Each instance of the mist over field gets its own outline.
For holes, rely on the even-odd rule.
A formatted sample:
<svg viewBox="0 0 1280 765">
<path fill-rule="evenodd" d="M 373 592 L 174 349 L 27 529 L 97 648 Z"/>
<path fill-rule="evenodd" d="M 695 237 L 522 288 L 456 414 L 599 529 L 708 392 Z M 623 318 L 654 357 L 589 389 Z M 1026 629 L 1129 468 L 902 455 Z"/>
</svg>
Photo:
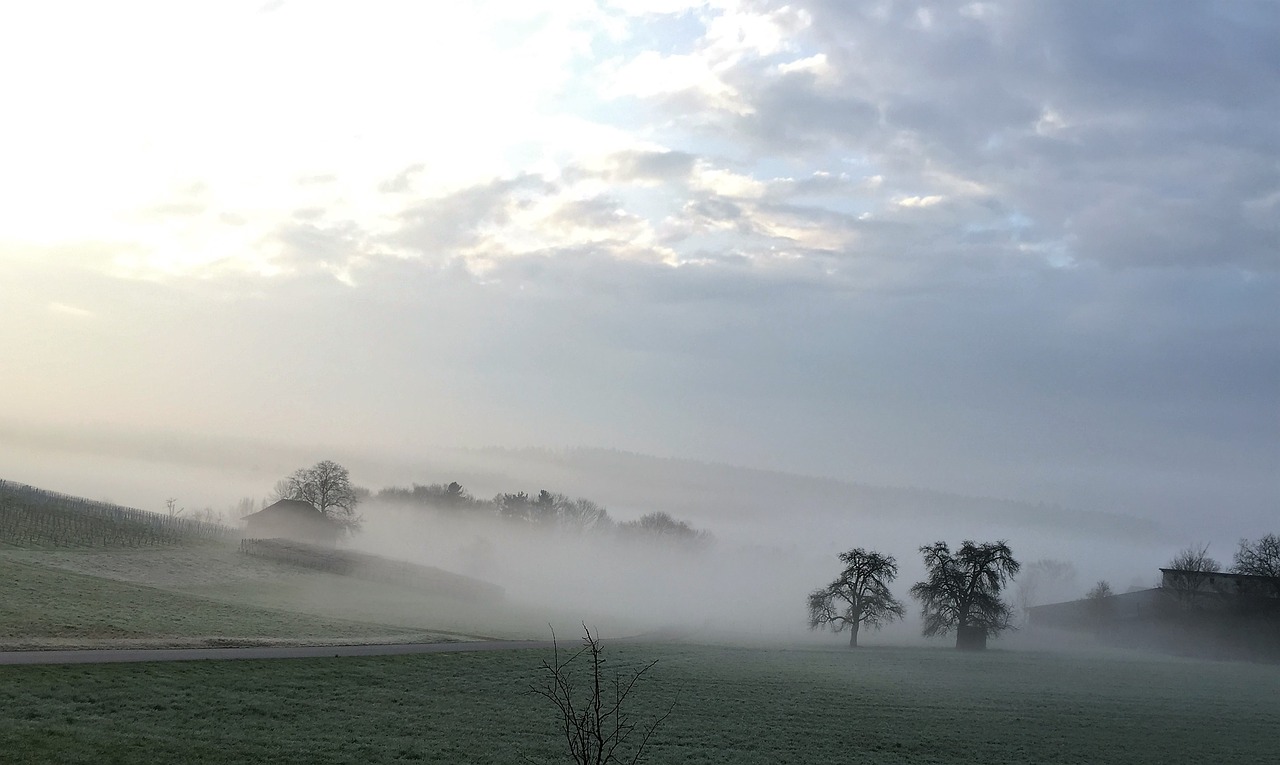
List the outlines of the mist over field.
<svg viewBox="0 0 1280 765">
<path fill-rule="evenodd" d="M 908 604 L 908 618 L 862 638 L 865 643 L 920 644 L 917 607 L 905 591 L 926 573 L 916 548 L 939 541 L 1006 539 L 1025 565 L 1044 559 L 1070 562 L 1076 569 L 1073 580 L 1042 586 L 1028 605 L 1081 598 L 1094 582 L 1106 578 L 1119 590 L 1157 585 L 1160 566 L 1178 549 L 1202 537 L 1187 537 L 1155 520 L 987 497 L 969 497 L 926 490 L 868 486 L 812 477 L 600 450 L 482 450 L 440 450 L 416 468 L 368 456 L 351 460 L 353 482 L 372 491 L 455 480 L 479 500 L 505 492 L 548 490 L 598 502 L 615 522 L 631 521 L 649 512 L 665 512 L 711 534 L 711 543 L 696 548 L 622 537 L 615 531 L 540 528 L 505 522 L 488 510 L 414 506 L 369 496 L 359 506 L 363 527 L 342 546 L 442 569 L 497 584 L 517 611 L 505 624 L 512 634 L 544 635 L 548 624 L 573 636 L 583 620 L 614 636 L 655 632 L 731 642 L 795 642 L 838 644 L 842 638 L 806 629 L 804 596 L 839 573 L 838 553 L 858 545 L 896 556 L 901 570 L 893 591 Z M 263 445 L 236 450 L 225 444 L 174 439 L 150 452 L 123 444 L 116 458 L 88 449 L 77 454 L 51 442 L 47 454 L 9 452 L 15 479 L 163 511 L 164 498 L 177 496 L 188 514 L 207 508 L 237 526 L 235 503 L 244 496 L 260 508 L 277 480 L 307 460 L 305 450 Z M 448 616 L 454 626 L 486 609 L 500 612 L 505 608 L 486 604 Z M 493 613 L 479 623 L 504 624 L 502 613 Z M 316 586 L 315 600 L 339 597 Z M 1223 539 L 1225 555 L 1235 540 Z"/>
</svg>

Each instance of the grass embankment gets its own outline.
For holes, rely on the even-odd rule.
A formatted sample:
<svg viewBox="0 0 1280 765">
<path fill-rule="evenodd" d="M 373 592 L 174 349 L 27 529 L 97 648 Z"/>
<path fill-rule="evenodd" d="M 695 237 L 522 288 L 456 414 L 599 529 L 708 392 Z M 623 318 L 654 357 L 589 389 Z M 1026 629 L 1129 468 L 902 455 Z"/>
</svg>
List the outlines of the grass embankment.
<svg viewBox="0 0 1280 765">
<path fill-rule="evenodd" d="M 210 601 L 242 609 L 289 613 L 315 621 L 364 622 L 378 627 L 365 629 L 365 634 L 434 633 L 444 637 L 465 635 L 505 638 L 545 638 L 549 615 L 522 610 L 516 603 L 476 601 L 463 592 L 452 598 L 447 587 L 424 589 L 304 569 L 239 553 L 235 547 L 224 545 L 197 546 L 102 550 L 0 550 L 0 559 L 30 564 L 33 570 L 26 573 L 29 578 L 39 567 L 106 580 L 97 608 L 114 611 L 109 601 L 117 591 L 108 585 L 118 583 L 145 587 L 146 592 L 182 596 L 199 605 Z M 67 608 L 66 615 L 75 621 L 75 608 Z M 158 603 L 152 610 L 172 612 Z"/>
<path fill-rule="evenodd" d="M 1275 692 L 1280 683 L 1278 667 L 1163 659 L 1070 656 L 994 651 L 979 656 L 938 649 L 865 649 L 858 651 L 780 651 L 628 644 L 607 646 L 610 673 L 658 657 L 651 679 L 634 695 L 637 720 L 656 715 L 678 696 L 676 711 L 653 739 L 650 762 L 760 764 L 837 762 L 860 763 L 1113 763 L 1270 762 L 1275 755 Z M 562 762 L 553 716 L 543 701 L 525 692 L 546 653 L 538 651 L 378 658 L 51 667 L 0 667 L 0 751 L 13 763 L 275 762 L 280 763 L 414 762 L 461 763 Z"/>
<path fill-rule="evenodd" d="M 255 642 L 267 640 L 299 640 L 366 639 L 408 632 L 402 627 L 314 616 L 303 613 L 223 602 L 29 563 L 0 555 L 0 581 L 6 582 L 0 600 L 0 648 L 66 645 L 90 645 L 124 641 L 178 644 L 197 642 Z"/>
<path fill-rule="evenodd" d="M 0 647 L 44 647 L 95 646 L 114 640 L 119 644 L 237 639 L 270 640 L 425 640 L 476 637 L 525 638 L 545 636 L 548 621 L 574 624 L 582 613 L 561 614 L 505 601 L 496 585 L 449 572 L 347 551 L 338 556 L 353 566 L 352 576 L 300 567 L 268 556 L 242 555 L 231 529 L 68 496 L 0 480 L 0 574 L 13 584 L 0 594 Z"/>
</svg>

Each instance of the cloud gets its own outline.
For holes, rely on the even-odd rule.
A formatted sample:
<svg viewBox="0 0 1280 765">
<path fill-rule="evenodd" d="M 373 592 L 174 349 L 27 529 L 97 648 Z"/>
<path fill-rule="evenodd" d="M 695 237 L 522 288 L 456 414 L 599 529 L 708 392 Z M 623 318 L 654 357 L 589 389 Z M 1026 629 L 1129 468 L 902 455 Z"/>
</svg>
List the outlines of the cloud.
<svg viewBox="0 0 1280 765">
<path fill-rule="evenodd" d="M 511 178 L 499 179 L 461 189 L 443 196 L 421 200 L 411 205 L 399 214 L 402 224 L 392 240 L 431 257 L 446 257 L 476 245 L 484 229 L 492 229 L 509 223 L 517 210 L 534 204 L 538 197 L 556 191 L 553 183 L 531 174 L 523 174 Z"/>
<path fill-rule="evenodd" d="M 836 157 L 854 158 L 884 180 L 884 201 L 936 196 L 916 191 L 941 175 L 1000 209 L 1017 211 L 1035 224 L 1019 233 L 1046 248 L 1068 248 L 1071 257 L 1117 266 L 1232 265 L 1250 269 L 1275 269 L 1274 227 L 1246 205 L 1280 189 L 1280 172 L 1273 160 L 1280 148 L 1275 132 L 1258 129 L 1280 118 L 1280 96 L 1270 84 L 1280 73 L 1280 55 L 1264 41 L 1280 35 L 1280 10 L 1268 3 L 1186 3 L 1154 11 L 1143 4 L 1070 3 L 893 6 L 818 0 L 789 6 L 793 24 L 772 26 L 777 35 L 768 45 L 737 44 L 727 56 L 724 25 L 746 28 L 776 18 L 782 8 L 769 4 L 712 11 L 704 37 L 681 54 L 702 62 L 715 81 L 699 86 L 705 96 L 697 105 L 651 93 L 655 107 L 699 116 L 691 123 L 715 141 L 752 148 L 756 156 L 788 157 L 834 175 Z M 723 104 L 723 93 L 733 93 L 732 109 Z"/>
<path fill-rule="evenodd" d="M 53 302 L 48 305 L 49 311 L 61 315 L 79 318 L 89 318 L 95 316 L 94 312 L 80 307 L 59 302 Z"/>
<path fill-rule="evenodd" d="M 612 166 L 607 175 L 611 180 L 627 183 L 648 182 L 659 183 L 684 181 L 689 177 L 694 168 L 696 157 L 689 153 L 677 151 L 631 151 L 617 152 L 608 159 Z"/>
<path fill-rule="evenodd" d="M 902 207 L 914 207 L 918 208 L 929 207 L 936 205 L 944 201 L 945 197 L 938 195 L 929 195 L 927 196 L 917 196 L 903 197 L 896 200 L 896 204 Z"/>
<path fill-rule="evenodd" d="M 1274 508 L 1276 314 L 1280 157 L 1280 7 L 1270 3 L 976 3 L 717 0 L 584 5 L 535 17 L 488 5 L 481 15 L 379 6 L 369 17 L 287 6 L 251 27 L 221 15 L 215 28 L 249 47 L 224 78 L 188 55 L 174 64 L 193 83 L 173 113 L 211 115 L 187 130 L 134 95 L 117 121 L 42 145 L 41 128 L 24 124 L 0 156 L 20 171 L 1 179 L 15 223 L 0 236 L 0 291 L 17 318 L 0 329 L 4 350 L 42 370 L 74 370 L 86 353 L 110 370 L 99 391 L 0 380 L 59 418 L 95 416 L 189 420 L 190 427 L 299 430 L 304 438 L 411 444 L 417 438 L 512 444 L 599 444 L 882 480 L 1093 502 L 1220 506 L 1215 490 L 1256 508 Z M 126 347 L 103 350 L 87 336 L 104 325 L 52 321 L 84 308 L 127 317 Z M 101 105 L 68 68 L 46 84 Z M 314 338 L 338 338 L 353 358 L 337 370 Z M 138 62 L 153 60 L 154 44 L 129 35 Z M 258 372 L 291 360 L 280 382 Z"/>
</svg>

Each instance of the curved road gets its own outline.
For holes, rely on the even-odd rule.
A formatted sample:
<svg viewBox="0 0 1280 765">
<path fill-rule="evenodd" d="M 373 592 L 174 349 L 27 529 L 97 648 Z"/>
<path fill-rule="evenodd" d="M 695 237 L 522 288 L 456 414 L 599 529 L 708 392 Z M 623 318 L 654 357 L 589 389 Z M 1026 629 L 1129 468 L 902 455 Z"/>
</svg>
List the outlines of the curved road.
<svg viewBox="0 0 1280 765">
<path fill-rule="evenodd" d="M 552 641 L 513 640 L 509 641 L 481 641 L 360 645 L 227 647 L 170 649 L 109 649 L 8 651 L 0 652 L 0 665 L 67 664 L 129 662 L 217 660 L 309 658 L 351 656 L 376 656 L 447 652 L 465 652 L 544 648 L 552 648 Z"/>
</svg>

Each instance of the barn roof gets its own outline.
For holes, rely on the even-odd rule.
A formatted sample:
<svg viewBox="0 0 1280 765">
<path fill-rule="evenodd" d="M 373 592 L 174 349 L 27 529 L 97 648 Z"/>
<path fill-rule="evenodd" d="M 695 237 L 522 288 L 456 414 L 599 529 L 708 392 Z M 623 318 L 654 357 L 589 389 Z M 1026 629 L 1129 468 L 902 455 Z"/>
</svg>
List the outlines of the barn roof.
<svg viewBox="0 0 1280 765">
<path fill-rule="evenodd" d="M 242 520 L 282 515 L 297 517 L 322 518 L 326 520 L 331 520 L 308 502 L 300 500 L 286 499 L 281 499 L 257 512 L 242 517 Z"/>
</svg>

